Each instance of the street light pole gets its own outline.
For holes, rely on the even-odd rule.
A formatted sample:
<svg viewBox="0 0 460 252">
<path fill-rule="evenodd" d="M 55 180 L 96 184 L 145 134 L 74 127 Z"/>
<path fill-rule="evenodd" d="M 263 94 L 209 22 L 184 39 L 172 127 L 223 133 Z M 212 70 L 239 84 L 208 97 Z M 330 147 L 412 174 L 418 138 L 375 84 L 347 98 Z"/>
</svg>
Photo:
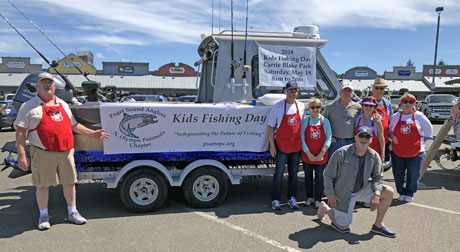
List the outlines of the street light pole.
<svg viewBox="0 0 460 252">
<path fill-rule="evenodd" d="M 435 87 L 435 81 L 436 69 L 437 53 L 438 43 L 439 33 L 440 19 L 440 15 L 443 10 L 443 7 L 437 7 L 436 10 L 437 14 L 438 12 L 437 30 L 435 48 L 434 63 L 433 70 L 433 74 L 431 88 L 431 92 L 434 93 Z"/>
</svg>

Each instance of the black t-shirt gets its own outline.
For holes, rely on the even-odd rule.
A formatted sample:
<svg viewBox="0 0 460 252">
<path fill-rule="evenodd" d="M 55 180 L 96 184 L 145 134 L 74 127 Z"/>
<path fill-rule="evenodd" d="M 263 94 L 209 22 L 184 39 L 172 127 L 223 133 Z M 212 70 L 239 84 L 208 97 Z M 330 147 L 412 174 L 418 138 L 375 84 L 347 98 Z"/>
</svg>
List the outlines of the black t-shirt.
<svg viewBox="0 0 460 252">
<path fill-rule="evenodd" d="M 354 186 L 353 193 L 355 193 L 361 190 L 363 185 L 363 175 L 364 171 L 365 155 L 361 156 L 358 155 L 359 160 L 358 171 L 356 178 L 355 184 Z"/>
</svg>

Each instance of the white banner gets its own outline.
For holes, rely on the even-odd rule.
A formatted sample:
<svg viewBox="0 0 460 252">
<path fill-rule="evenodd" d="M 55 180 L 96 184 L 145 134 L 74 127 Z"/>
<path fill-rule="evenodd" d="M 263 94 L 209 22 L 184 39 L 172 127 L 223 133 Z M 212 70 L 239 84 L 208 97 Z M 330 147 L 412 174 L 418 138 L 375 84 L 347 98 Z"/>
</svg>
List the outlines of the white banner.
<svg viewBox="0 0 460 252">
<path fill-rule="evenodd" d="M 259 86 L 271 86 L 284 87 L 288 81 L 295 81 L 299 87 L 311 87 L 316 85 L 316 49 L 313 47 L 287 46 L 282 46 L 264 45 L 259 48 Z"/>
<path fill-rule="evenodd" d="M 111 136 L 103 141 L 104 153 L 108 154 L 129 153 L 170 152 L 201 151 L 243 151 L 262 152 L 268 150 L 267 129 L 266 121 L 271 107 L 267 106 L 256 106 L 229 104 L 189 104 L 135 103 L 101 103 L 100 112 L 102 127 Z"/>
<path fill-rule="evenodd" d="M 25 68 L 25 62 L 19 62 L 9 61 L 8 63 L 7 61 L 7 66 L 8 68 L 21 69 Z"/>
</svg>

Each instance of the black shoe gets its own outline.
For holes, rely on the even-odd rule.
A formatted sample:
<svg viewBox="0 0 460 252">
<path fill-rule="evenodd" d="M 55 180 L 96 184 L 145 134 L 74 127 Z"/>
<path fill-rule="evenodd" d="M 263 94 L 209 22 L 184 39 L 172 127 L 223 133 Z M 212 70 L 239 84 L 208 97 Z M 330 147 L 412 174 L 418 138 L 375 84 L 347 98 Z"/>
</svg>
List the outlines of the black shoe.
<svg viewBox="0 0 460 252">
<path fill-rule="evenodd" d="M 393 231 L 389 229 L 385 226 L 384 226 L 380 228 L 378 227 L 374 224 L 372 227 L 371 232 L 373 232 L 380 235 L 387 237 L 392 238 L 396 237 L 396 232 Z"/>
</svg>

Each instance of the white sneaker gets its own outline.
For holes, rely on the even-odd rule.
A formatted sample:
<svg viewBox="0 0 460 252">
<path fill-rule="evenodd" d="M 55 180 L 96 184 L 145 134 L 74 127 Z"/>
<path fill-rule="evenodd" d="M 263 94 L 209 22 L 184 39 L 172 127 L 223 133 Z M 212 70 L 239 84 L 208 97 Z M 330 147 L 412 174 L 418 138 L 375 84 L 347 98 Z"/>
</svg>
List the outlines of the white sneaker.
<svg viewBox="0 0 460 252">
<path fill-rule="evenodd" d="M 305 201 L 305 205 L 310 206 L 314 201 L 314 199 L 313 198 L 309 198 Z"/>
<path fill-rule="evenodd" d="M 296 197 L 292 197 L 290 198 L 292 199 L 288 200 L 288 204 L 291 209 L 299 209 L 299 207 L 295 198 Z"/>
<path fill-rule="evenodd" d="M 277 200 L 273 200 L 272 203 L 272 209 L 275 210 L 279 210 L 281 209 L 280 204 L 281 203 Z"/>
<path fill-rule="evenodd" d="M 50 216 L 46 214 L 39 216 L 38 229 L 41 230 L 46 230 L 50 228 L 49 217 Z"/>
<path fill-rule="evenodd" d="M 320 201 L 315 201 L 315 208 L 318 209 L 320 205 Z"/>
<path fill-rule="evenodd" d="M 87 221 L 84 217 L 83 218 L 77 210 L 75 210 L 70 214 L 68 216 L 68 221 L 73 223 L 79 225 L 85 224 Z"/>
<path fill-rule="evenodd" d="M 398 197 L 398 201 L 403 201 L 404 203 L 405 199 L 406 196 L 405 195 L 401 195 Z"/>
</svg>

